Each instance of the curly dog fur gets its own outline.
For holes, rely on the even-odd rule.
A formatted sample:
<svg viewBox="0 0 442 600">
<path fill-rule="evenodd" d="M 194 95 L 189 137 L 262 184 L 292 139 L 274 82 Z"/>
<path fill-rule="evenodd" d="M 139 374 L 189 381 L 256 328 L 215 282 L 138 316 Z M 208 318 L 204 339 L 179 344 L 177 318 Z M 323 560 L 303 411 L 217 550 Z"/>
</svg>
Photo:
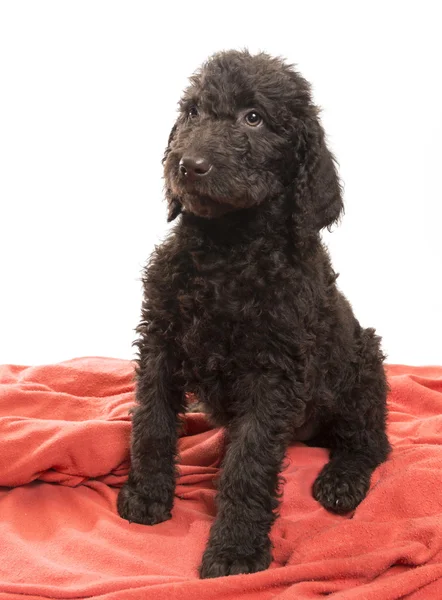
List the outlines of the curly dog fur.
<svg viewBox="0 0 442 600">
<path fill-rule="evenodd" d="M 225 426 L 229 443 L 219 483 L 218 512 L 199 571 L 202 578 L 261 571 L 271 563 L 269 532 L 276 515 L 280 474 L 287 445 L 295 439 L 330 448 L 330 460 L 313 484 L 313 495 L 326 509 L 342 513 L 354 510 L 368 492 L 372 471 L 388 457 L 389 445 L 385 430 L 387 386 L 379 340 L 372 329 L 363 329 L 353 314 L 351 306 L 337 288 L 335 275 L 319 232 L 338 220 L 343 210 L 341 191 L 333 158 L 326 145 L 308 83 L 290 66 L 265 54 L 231 51 L 215 54 L 192 78 L 180 104 L 180 114 L 170 136 L 163 163 L 170 220 L 180 217 L 168 238 L 154 253 L 144 273 L 144 298 L 138 336 L 137 404 L 133 414 L 132 460 L 128 483 L 121 490 L 117 506 L 121 516 L 131 521 L 152 525 L 170 518 L 174 497 L 179 416 L 185 409 L 185 391 L 195 393 L 215 423 Z"/>
</svg>

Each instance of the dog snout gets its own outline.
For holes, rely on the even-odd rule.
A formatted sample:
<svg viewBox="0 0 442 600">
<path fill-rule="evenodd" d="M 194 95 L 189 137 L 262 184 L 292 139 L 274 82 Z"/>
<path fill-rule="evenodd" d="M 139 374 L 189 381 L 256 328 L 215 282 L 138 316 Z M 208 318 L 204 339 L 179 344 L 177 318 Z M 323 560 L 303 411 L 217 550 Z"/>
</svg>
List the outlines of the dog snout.
<svg viewBox="0 0 442 600">
<path fill-rule="evenodd" d="M 205 158 L 200 156 L 183 156 L 180 161 L 179 166 L 179 171 L 181 176 L 191 180 L 194 180 L 202 177 L 208 174 L 212 167 L 211 163 Z"/>
</svg>

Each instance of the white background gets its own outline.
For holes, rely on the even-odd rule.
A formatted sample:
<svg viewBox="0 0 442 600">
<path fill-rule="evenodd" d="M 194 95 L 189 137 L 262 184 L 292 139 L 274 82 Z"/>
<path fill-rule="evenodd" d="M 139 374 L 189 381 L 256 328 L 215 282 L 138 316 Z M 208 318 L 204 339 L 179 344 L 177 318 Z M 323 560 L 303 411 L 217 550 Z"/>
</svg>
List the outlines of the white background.
<svg viewBox="0 0 442 600">
<path fill-rule="evenodd" d="M 179 96 L 188 76 L 208 54 L 220 49 L 246 47 L 288 57 L 313 84 L 315 99 L 323 108 L 323 121 L 332 148 L 338 158 L 345 187 L 346 215 L 340 228 L 327 237 L 342 287 L 363 325 L 374 325 L 383 336 L 390 362 L 442 364 L 441 235 L 442 50 L 437 1 L 319 2 L 200 2 L 195 0 L 174 2 L 53 1 L 25 2 L 13 0 L 0 2 L 0 362 L 28 364 L 58 361 L 77 356 L 96 355 L 129 358 L 141 301 L 140 270 L 150 252 L 166 231 L 160 162 Z"/>
</svg>

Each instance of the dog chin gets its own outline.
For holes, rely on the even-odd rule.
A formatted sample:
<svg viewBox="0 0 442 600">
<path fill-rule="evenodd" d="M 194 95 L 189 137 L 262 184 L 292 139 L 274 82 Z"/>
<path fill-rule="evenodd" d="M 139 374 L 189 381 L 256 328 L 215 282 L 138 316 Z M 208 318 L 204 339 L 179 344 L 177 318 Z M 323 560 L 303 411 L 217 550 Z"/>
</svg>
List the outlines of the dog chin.
<svg viewBox="0 0 442 600">
<path fill-rule="evenodd" d="M 236 210 L 236 207 L 225 201 L 220 201 L 213 199 L 208 196 L 194 196 L 186 195 L 180 199 L 186 212 L 191 213 L 197 216 L 207 218 L 215 218 L 223 216 L 228 213 Z"/>
</svg>

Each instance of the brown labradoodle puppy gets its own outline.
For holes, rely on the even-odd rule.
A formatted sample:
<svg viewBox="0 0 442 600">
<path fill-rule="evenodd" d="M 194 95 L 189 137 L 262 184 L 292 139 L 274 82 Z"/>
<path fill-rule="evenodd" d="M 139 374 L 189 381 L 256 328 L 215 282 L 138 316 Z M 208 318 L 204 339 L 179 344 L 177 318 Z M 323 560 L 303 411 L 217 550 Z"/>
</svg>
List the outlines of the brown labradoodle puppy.
<svg viewBox="0 0 442 600">
<path fill-rule="evenodd" d="M 344 207 L 333 157 L 329 152 L 307 82 L 285 62 L 262 54 L 232 51 L 215 54 L 193 77 L 181 100 L 179 117 L 171 133 L 164 159 L 169 219 L 180 218 L 166 241 L 154 253 L 144 273 L 144 298 L 138 341 L 137 406 L 133 413 L 132 464 L 128 481 L 119 494 L 118 507 L 121 517 L 150 526 L 170 518 L 174 497 L 179 416 L 185 409 L 185 392 L 193 392 L 216 423 L 225 426 L 229 443 L 219 484 L 218 512 L 200 568 L 201 578 L 265 570 L 271 562 L 270 528 L 276 516 L 280 471 L 287 445 L 296 439 L 330 448 L 330 461 L 318 476 L 311 493 L 328 510 L 342 513 L 355 509 L 367 493 L 373 470 L 388 457 L 389 445 L 385 431 L 387 387 L 379 339 L 372 329 L 362 329 L 345 297 L 336 288 L 336 277 L 319 231 L 337 221 Z"/>
</svg>

